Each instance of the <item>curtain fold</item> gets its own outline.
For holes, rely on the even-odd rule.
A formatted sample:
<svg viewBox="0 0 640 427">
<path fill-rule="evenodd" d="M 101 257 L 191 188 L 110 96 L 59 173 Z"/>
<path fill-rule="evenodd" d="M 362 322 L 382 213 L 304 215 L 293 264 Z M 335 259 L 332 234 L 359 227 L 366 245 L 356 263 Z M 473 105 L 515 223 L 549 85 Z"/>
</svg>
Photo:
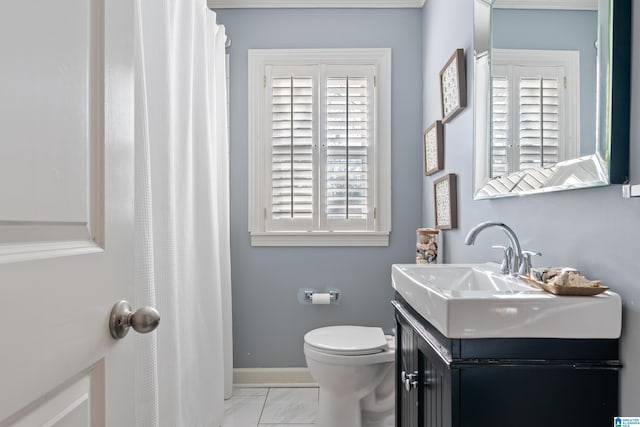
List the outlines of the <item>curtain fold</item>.
<svg viewBox="0 0 640 427">
<path fill-rule="evenodd" d="M 219 426 L 222 422 L 226 379 L 231 378 L 231 346 L 228 145 L 224 28 L 216 24 L 215 13 L 207 9 L 204 0 L 137 0 L 136 105 L 136 223 L 136 306 L 155 304 L 162 317 L 156 334 L 137 336 L 136 425 L 178 427 Z"/>
</svg>

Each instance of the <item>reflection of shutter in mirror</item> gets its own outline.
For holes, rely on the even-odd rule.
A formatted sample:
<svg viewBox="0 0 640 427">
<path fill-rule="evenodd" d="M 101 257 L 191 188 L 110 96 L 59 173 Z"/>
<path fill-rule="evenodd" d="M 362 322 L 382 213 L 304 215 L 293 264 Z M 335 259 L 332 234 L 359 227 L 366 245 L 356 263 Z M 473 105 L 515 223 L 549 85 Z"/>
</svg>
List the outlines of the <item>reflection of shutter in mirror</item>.
<svg viewBox="0 0 640 427">
<path fill-rule="evenodd" d="M 296 218 L 311 218 L 313 202 L 313 173 L 312 168 L 313 150 L 313 125 L 312 121 L 313 111 L 313 81 L 311 77 L 286 76 L 288 77 L 273 77 L 271 98 L 272 102 L 272 213 L 273 219 Z"/>
<path fill-rule="evenodd" d="M 492 120 L 491 157 L 492 161 L 491 166 L 491 177 L 503 176 L 509 172 L 508 156 L 509 154 L 510 139 L 509 132 L 510 128 L 509 123 L 510 119 L 509 108 L 509 81 L 508 77 L 501 75 L 495 75 L 492 80 Z"/>
<path fill-rule="evenodd" d="M 520 170 L 538 167 L 550 167 L 558 162 L 559 106 L 559 78 L 523 77 L 520 80 L 520 96 L 519 141 L 520 153 L 519 158 Z"/>
<path fill-rule="evenodd" d="M 348 76 L 346 77 L 328 77 L 327 82 L 327 144 L 326 167 L 326 193 L 327 217 L 333 219 L 366 219 L 368 212 L 368 182 L 367 153 L 369 141 L 369 118 L 368 78 Z"/>
<path fill-rule="evenodd" d="M 539 167 L 548 168 L 562 160 L 559 147 L 562 127 L 560 110 L 562 99 L 561 77 L 564 73 L 562 67 L 546 67 L 542 76 L 539 71 L 542 67 L 534 67 L 511 65 L 504 66 L 494 65 L 492 78 L 491 149 L 491 177 L 503 176 L 510 173 Z"/>
</svg>

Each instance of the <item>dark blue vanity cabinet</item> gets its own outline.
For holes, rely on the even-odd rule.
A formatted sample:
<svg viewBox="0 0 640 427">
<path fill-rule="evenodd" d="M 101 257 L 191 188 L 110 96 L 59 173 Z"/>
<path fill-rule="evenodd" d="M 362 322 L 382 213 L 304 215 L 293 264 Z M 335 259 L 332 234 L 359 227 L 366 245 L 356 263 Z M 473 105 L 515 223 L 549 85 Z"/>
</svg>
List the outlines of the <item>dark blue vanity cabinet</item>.
<svg viewBox="0 0 640 427">
<path fill-rule="evenodd" d="M 564 339 L 516 338 L 450 339 L 445 337 L 409 306 L 400 295 L 396 295 L 395 308 L 397 335 L 396 368 L 396 426 L 402 427 L 597 427 L 613 425 L 613 418 L 620 415 L 618 409 L 618 380 L 621 364 L 618 359 L 618 340 L 604 339 Z"/>
</svg>

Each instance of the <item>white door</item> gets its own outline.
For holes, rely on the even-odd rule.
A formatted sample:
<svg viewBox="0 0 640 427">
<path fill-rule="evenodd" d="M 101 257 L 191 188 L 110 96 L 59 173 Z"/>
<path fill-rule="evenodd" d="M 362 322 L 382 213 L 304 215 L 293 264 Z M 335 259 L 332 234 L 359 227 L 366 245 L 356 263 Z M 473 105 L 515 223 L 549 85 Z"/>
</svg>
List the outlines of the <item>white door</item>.
<svg viewBox="0 0 640 427">
<path fill-rule="evenodd" d="M 110 309 L 117 300 L 133 298 L 133 69 L 132 50 L 133 0 L 2 0 L 0 16 L 0 426 L 133 426 L 133 340 L 130 336 L 120 341 L 112 339 L 107 326 Z"/>
</svg>

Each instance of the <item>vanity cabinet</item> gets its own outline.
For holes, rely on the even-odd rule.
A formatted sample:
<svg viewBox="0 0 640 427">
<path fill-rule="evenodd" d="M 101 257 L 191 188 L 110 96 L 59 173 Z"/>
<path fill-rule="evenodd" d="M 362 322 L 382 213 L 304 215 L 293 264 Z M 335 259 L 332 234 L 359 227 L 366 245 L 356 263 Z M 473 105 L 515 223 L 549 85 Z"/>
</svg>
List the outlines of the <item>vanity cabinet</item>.
<svg viewBox="0 0 640 427">
<path fill-rule="evenodd" d="M 401 417 L 397 419 L 396 425 L 399 427 L 409 427 L 418 425 L 418 376 L 419 372 L 418 359 L 417 338 L 410 326 L 404 319 L 398 319 L 396 331 L 397 343 L 402 343 L 402 347 L 397 347 L 396 352 L 396 377 L 397 381 L 396 394 L 398 412 Z"/>
<path fill-rule="evenodd" d="M 552 427 L 579 426 L 583 427 L 612 425 L 614 416 L 618 416 L 618 378 L 621 365 L 618 359 L 618 339 L 564 339 L 514 338 L 450 339 L 445 337 L 409 306 L 400 295 L 396 293 L 395 308 L 397 335 L 396 366 L 396 426 L 401 427 L 475 427 L 484 426 Z"/>
</svg>

